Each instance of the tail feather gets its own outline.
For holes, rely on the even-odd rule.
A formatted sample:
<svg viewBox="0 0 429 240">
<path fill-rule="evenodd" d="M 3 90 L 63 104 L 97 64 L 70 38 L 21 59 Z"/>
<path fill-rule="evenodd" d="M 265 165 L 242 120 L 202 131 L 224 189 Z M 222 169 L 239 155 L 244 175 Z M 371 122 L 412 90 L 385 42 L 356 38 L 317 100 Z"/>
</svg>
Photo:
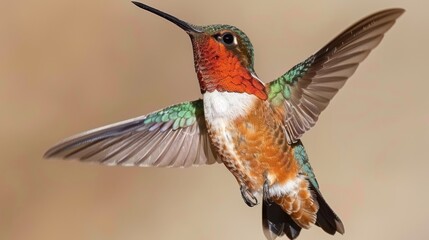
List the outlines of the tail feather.
<svg viewBox="0 0 429 240">
<path fill-rule="evenodd" d="M 294 219 L 292 211 L 290 216 L 284 209 L 285 206 L 277 204 L 283 201 L 268 203 L 264 201 L 263 204 L 263 211 L 262 216 L 264 233 L 267 239 L 272 240 L 285 235 L 292 240 L 297 238 L 301 231 L 302 227 L 308 228 L 307 225 L 301 225 L 301 219 Z M 345 232 L 343 224 L 339 218 L 329 206 L 322 196 L 320 192 L 313 184 L 309 183 L 308 189 L 310 190 L 313 200 L 318 205 L 318 209 L 316 215 L 315 225 L 319 226 L 326 232 L 333 235 L 337 232 L 341 234 Z M 283 197 L 287 199 L 287 196 Z"/>
<path fill-rule="evenodd" d="M 312 224 L 315 224 L 319 207 L 317 201 L 315 201 L 313 194 L 309 187 L 309 181 L 304 178 L 297 178 L 295 181 L 296 185 L 290 193 L 285 195 L 272 197 L 272 200 L 276 202 L 285 212 L 289 214 L 292 219 L 302 228 L 308 229 Z"/>
<path fill-rule="evenodd" d="M 324 199 L 319 190 L 311 184 L 310 183 L 310 188 L 315 195 L 317 201 L 319 205 L 319 211 L 317 212 L 317 216 L 316 225 L 320 227 L 326 232 L 332 235 L 333 235 L 337 232 L 343 235 L 345 231 L 344 226 L 341 220 L 340 219 L 330 207 Z"/>
<path fill-rule="evenodd" d="M 262 216 L 264 233 L 267 239 L 272 240 L 276 239 L 278 237 L 285 235 L 290 239 L 296 239 L 299 235 L 302 228 L 297 225 L 287 213 L 283 211 L 283 210 L 278 204 L 274 203 L 268 203 L 264 201 L 263 204 L 263 211 Z"/>
</svg>

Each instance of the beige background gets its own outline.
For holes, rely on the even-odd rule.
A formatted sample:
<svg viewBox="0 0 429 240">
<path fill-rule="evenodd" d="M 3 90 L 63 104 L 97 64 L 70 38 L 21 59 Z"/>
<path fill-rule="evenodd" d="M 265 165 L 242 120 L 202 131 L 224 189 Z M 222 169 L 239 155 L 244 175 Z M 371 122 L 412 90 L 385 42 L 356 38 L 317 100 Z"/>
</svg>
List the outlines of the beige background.
<svg viewBox="0 0 429 240">
<path fill-rule="evenodd" d="M 0 10 L 0 144 L 2 155 L 0 162 L 0 239 L 77 239 L 81 240 L 188 239 L 263 239 L 260 222 L 260 206 L 249 208 L 243 203 L 235 180 L 222 165 L 187 169 L 153 169 L 109 167 L 73 162 L 43 160 L 41 156 L 48 147 L 65 137 L 92 128 L 144 114 L 177 102 L 199 98 L 199 89 L 194 72 L 190 41 L 186 35 L 175 26 L 134 6 L 128 1 L 99 0 L 95 1 L 22 0 L 2 2 Z M 381 44 L 362 65 L 322 115 L 318 124 L 303 138 L 325 197 L 346 224 L 346 235 L 331 237 L 316 227 L 301 233 L 300 239 L 429 239 L 428 182 L 427 178 L 429 123 L 427 92 L 429 87 L 428 71 L 429 15 L 425 1 L 346 1 L 339 0 L 317 1 L 304 0 L 294 1 L 159 1 L 149 0 L 145 2 L 195 24 L 228 23 L 238 26 L 250 36 L 256 50 L 256 70 L 261 78 L 268 82 L 317 50 L 338 33 L 362 17 L 387 7 L 402 7 L 408 10 L 392 29 Z"/>
</svg>

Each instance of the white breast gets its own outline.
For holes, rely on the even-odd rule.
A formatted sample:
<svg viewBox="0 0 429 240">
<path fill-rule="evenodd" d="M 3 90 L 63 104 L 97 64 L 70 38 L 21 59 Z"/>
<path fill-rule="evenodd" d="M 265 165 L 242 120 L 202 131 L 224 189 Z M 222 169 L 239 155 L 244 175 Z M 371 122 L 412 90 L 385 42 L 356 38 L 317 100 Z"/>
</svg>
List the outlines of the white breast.
<svg viewBox="0 0 429 240">
<path fill-rule="evenodd" d="M 234 119 L 247 115 L 249 110 L 258 98 L 256 96 L 245 93 L 235 93 L 214 91 L 204 93 L 203 99 L 204 105 L 204 112 L 206 120 L 210 127 L 209 131 L 213 131 L 218 133 L 212 136 L 212 143 L 219 148 L 222 148 L 224 153 L 228 155 L 228 158 L 223 160 L 227 166 L 232 166 L 236 169 L 242 169 L 243 172 L 246 167 L 242 165 L 242 161 L 231 161 L 234 159 L 236 160 L 240 158 L 235 147 L 234 138 L 235 134 L 235 127 L 231 124 Z"/>
<path fill-rule="evenodd" d="M 245 93 L 240 93 L 222 92 L 214 91 L 204 93 L 203 97 L 204 107 L 204 113 L 207 121 L 215 127 L 216 123 L 220 121 L 230 121 L 235 119 L 241 116 L 245 116 L 258 98 L 256 96 Z"/>
</svg>

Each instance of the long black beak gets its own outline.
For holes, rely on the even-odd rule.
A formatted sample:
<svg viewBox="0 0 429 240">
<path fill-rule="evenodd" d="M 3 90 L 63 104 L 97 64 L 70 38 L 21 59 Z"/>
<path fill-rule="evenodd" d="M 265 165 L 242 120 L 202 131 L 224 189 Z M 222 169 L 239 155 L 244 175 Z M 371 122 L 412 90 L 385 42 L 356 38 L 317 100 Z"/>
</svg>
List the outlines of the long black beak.
<svg viewBox="0 0 429 240">
<path fill-rule="evenodd" d="M 149 6 L 139 2 L 132 1 L 132 3 L 141 8 L 148 11 L 153 13 L 175 24 L 181 28 L 189 34 L 197 33 L 201 33 L 202 31 L 191 25 L 171 15 Z"/>
</svg>

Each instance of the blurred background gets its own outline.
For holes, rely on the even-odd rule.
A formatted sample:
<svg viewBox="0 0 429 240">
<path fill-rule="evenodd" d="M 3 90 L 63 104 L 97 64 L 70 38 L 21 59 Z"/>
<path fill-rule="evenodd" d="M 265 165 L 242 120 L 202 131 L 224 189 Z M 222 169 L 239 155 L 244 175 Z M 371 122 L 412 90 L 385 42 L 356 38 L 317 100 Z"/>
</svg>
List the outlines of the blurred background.
<svg viewBox="0 0 429 240">
<path fill-rule="evenodd" d="M 240 196 L 239 187 L 230 173 L 222 165 L 183 169 L 159 169 L 111 167 L 68 161 L 42 159 L 43 153 L 59 140 L 82 131 L 144 114 L 177 102 L 198 99 L 200 95 L 193 64 L 191 45 L 187 35 L 174 25 L 136 7 L 128 1 L 99 0 L 89 1 L 38 0 L 4 1 L 0 10 L 0 145 L 3 157 L 0 161 L 0 239 L 77 239 L 81 240 L 188 239 L 263 239 L 261 224 L 261 206 L 247 207 Z M 352 1 L 331 0 L 323 1 L 298 0 L 252 1 L 194 1 L 161 1 L 147 0 L 146 3 L 195 24 L 227 23 L 237 26 L 247 33 L 254 45 L 256 57 L 255 68 L 260 78 L 267 82 L 277 77 L 324 45 L 340 32 L 359 19 L 384 8 L 401 7 L 408 10 L 387 34 L 380 46 L 372 53 L 324 112 L 316 126 L 304 136 L 303 140 L 325 197 L 342 219 L 346 228 L 346 235 L 329 236 L 317 227 L 302 232 L 299 239 L 427 239 L 429 235 L 428 179 L 429 103 L 426 96 L 429 86 L 427 73 L 429 33 L 428 4 L 424 1 L 372 0 Z"/>
</svg>

